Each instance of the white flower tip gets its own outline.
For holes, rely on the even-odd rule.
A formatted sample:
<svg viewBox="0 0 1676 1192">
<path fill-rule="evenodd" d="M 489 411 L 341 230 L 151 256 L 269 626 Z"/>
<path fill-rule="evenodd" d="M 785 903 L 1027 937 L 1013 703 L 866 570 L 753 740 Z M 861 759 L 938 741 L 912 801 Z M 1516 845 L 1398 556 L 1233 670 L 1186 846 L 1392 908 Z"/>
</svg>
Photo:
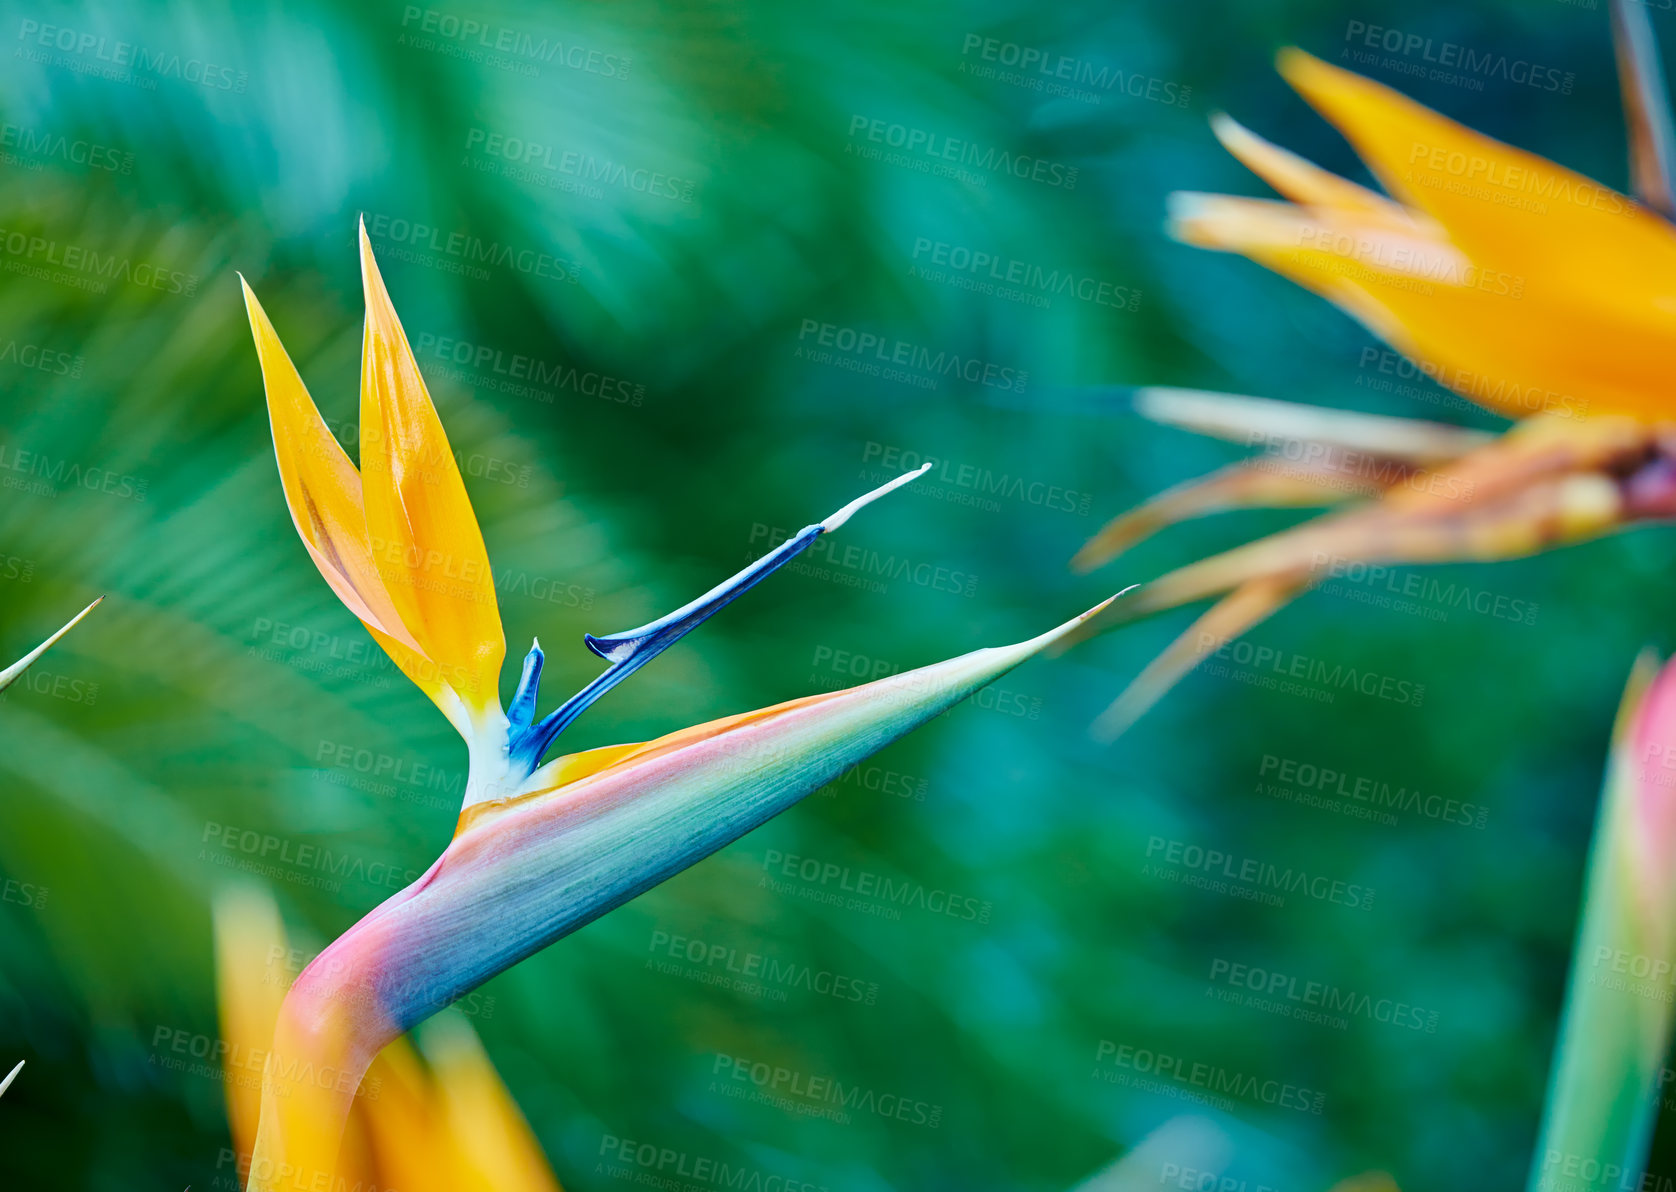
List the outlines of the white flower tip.
<svg viewBox="0 0 1676 1192">
<path fill-rule="evenodd" d="M 24 657 L 0 672 L 0 690 L 4 690 L 22 674 L 47 650 L 57 642 L 103 601 L 104 597 L 102 594 L 67 623 Z"/>
<path fill-rule="evenodd" d="M 832 532 L 842 527 L 854 513 L 872 502 L 894 490 L 913 481 L 922 475 L 932 467 L 932 461 L 928 460 L 918 468 L 897 477 L 866 494 L 851 501 L 835 513 L 820 523 L 823 532 Z"/>
<path fill-rule="evenodd" d="M 4 1094 L 24 1065 L 25 1061 L 20 1060 L 11 1070 L 2 1081 L 0 1079 L 0 1094 Z"/>
</svg>

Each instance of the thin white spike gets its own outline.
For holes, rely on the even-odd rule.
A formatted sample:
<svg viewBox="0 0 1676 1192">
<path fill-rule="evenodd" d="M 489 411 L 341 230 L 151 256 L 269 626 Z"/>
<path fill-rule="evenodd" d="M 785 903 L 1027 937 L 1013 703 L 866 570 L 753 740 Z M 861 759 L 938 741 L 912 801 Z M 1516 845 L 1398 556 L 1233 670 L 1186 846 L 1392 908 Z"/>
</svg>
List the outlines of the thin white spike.
<svg viewBox="0 0 1676 1192">
<path fill-rule="evenodd" d="M 0 1095 L 3 1095 L 6 1090 L 11 1084 L 24 1065 L 25 1061 L 20 1060 L 11 1070 L 2 1081 L 0 1079 Z"/>
<path fill-rule="evenodd" d="M 933 466 L 932 461 L 928 461 L 915 470 L 905 473 L 864 495 L 853 500 L 819 524 L 824 532 L 831 532 L 840 528 L 855 512 L 881 497 L 921 476 Z"/>
<path fill-rule="evenodd" d="M 95 600 L 61 628 L 28 654 L 15 663 L 0 672 L 0 690 L 4 690 L 20 676 L 48 649 L 58 641 L 105 599 L 101 596 Z M 4 1090 L 4 1085 L 0 1083 L 0 1091 Z"/>
</svg>

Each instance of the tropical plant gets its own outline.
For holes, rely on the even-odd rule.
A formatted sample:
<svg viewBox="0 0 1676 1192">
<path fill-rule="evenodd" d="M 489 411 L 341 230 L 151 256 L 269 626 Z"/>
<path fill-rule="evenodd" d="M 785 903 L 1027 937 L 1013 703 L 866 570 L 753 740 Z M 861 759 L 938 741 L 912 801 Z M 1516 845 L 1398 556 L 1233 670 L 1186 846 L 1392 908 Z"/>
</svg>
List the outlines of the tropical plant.
<svg viewBox="0 0 1676 1192">
<path fill-rule="evenodd" d="M 1141 390 L 1135 408 L 1148 418 L 1263 448 L 1257 457 L 1165 493 L 1109 524 L 1077 554 L 1078 569 L 1097 567 L 1156 530 L 1184 518 L 1236 507 L 1347 506 L 1343 510 L 1172 571 L 1112 608 L 1102 623 L 1117 623 L 1214 596 L 1220 599 L 1131 683 L 1095 726 L 1106 739 L 1121 733 L 1194 666 L 1307 589 L 1350 568 L 1378 564 L 1510 559 L 1676 515 L 1676 460 L 1669 432 L 1668 362 L 1676 348 L 1676 311 L 1668 281 L 1676 272 L 1670 109 L 1645 9 L 1631 0 L 1614 0 L 1613 9 L 1637 201 L 1558 165 L 1476 133 L 1379 84 L 1295 50 L 1282 51 L 1277 66 L 1287 81 L 1345 135 L 1392 197 L 1332 175 L 1219 115 L 1212 127 L 1225 147 L 1288 201 L 1177 193 L 1171 200 L 1171 231 L 1185 243 L 1242 254 L 1330 299 L 1411 359 L 1426 375 L 1516 424 L 1499 438 L 1445 426 L 1240 396 L 1161 389 Z"/>
<path fill-rule="evenodd" d="M 689 604 L 642 627 L 585 641 L 608 664 L 600 676 L 545 717 L 535 718 L 544 653 L 532 645 L 510 706 L 503 712 L 497 689 L 504 644 L 491 569 L 460 473 L 363 231 L 359 240 L 366 315 L 363 339 L 359 470 L 333 438 L 249 286 L 244 293 L 263 374 L 280 475 L 298 534 L 325 580 L 407 676 L 429 696 L 466 741 L 470 764 L 454 840 L 423 876 L 350 927 L 298 975 L 278 1010 L 250 1169 L 251 1189 L 274 1189 L 293 1179 L 331 1178 L 357 1085 L 380 1052 L 408 1030 L 498 973 L 738 838 L 878 750 L 1069 635 L 1106 604 L 1020 645 L 982 650 L 846 690 L 823 693 L 683 729 L 652 741 L 603 747 L 542 762 L 556 736 L 600 696 L 873 500 L 925 471 L 908 472 L 817 522 Z"/>
</svg>

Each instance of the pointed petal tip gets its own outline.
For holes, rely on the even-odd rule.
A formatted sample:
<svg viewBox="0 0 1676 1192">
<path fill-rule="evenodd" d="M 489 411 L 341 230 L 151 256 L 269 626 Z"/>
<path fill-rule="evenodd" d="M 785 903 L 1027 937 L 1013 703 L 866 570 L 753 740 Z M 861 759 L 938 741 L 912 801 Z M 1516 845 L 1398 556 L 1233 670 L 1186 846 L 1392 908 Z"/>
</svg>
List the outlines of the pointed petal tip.
<svg viewBox="0 0 1676 1192">
<path fill-rule="evenodd" d="M 10 1071 L 3 1080 L 0 1080 L 0 1094 L 3 1094 L 13 1081 L 24 1066 L 25 1061 L 20 1060 Z"/>
<path fill-rule="evenodd" d="M 1112 625 L 1121 623 L 1125 619 L 1116 613 L 1111 617 L 1102 617 L 1119 600 L 1140 588 L 1141 584 L 1131 584 L 1074 618 L 1034 639 L 1027 645 L 1048 651 L 1048 656 L 1056 657 L 1072 647 L 1096 635 Z"/>
<path fill-rule="evenodd" d="M 1299 79 L 1313 76 L 1318 77 L 1318 68 L 1330 67 L 1319 58 L 1296 46 L 1284 46 L 1277 51 L 1274 60 L 1275 68 L 1290 85 L 1299 86 Z"/>
<path fill-rule="evenodd" d="M 928 460 L 917 468 L 898 476 L 850 502 L 821 522 L 822 531 L 830 533 L 842 527 L 855 513 L 869 504 L 925 474 L 933 466 L 933 461 Z"/>
<path fill-rule="evenodd" d="M 1194 191 L 1175 191 L 1166 195 L 1164 228 L 1167 235 L 1178 242 L 1197 247 L 1204 246 L 1205 238 L 1203 232 L 1205 224 L 1214 217 L 1217 204 L 1226 201 L 1226 196 Z"/>
<path fill-rule="evenodd" d="M 1108 553 L 1103 550 L 1091 549 L 1094 545 L 1090 543 L 1080 548 L 1072 558 L 1068 565 L 1073 574 L 1086 575 L 1097 569 L 1110 559 Z"/>
<path fill-rule="evenodd" d="M 1213 133 L 1226 148 L 1230 141 L 1237 141 L 1256 135 L 1225 111 L 1217 110 L 1210 114 L 1208 122 Z"/>
<path fill-rule="evenodd" d="M 4 690 L 19 678 L 36 660 L 61 639 L 103 601 L 105 596 L 101 595 L 77 614 L 39 645 L 16 662 L 0 671 L 0 690 Z"/>
</svg>

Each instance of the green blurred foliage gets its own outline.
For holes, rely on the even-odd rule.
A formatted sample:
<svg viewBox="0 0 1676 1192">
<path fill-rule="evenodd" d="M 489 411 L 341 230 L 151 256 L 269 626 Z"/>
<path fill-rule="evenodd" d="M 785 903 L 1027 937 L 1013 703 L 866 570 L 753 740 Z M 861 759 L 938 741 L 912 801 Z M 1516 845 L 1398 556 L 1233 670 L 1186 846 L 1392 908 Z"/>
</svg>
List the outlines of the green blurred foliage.
<svg viewBox="0 0 1676 1192">
<path fill-rule="evenodd" d="M 1040 631 L 1119 587 L 1286 521 L 1245 515 L 1183 527 L 1095 577 L 1071 577 L 1064 562 L 1107 515 L 1240 453 L 1127 415 L 1120 386 L 1170 382 L 1494 427 L 1420 381 L 1390 383 L 1360 326 L 1252 264 L 1173 245 L 1161 232 L 1166 194 L 1180 188 L 1264 194 L 1207 132 L 1215 109 L 1356 178 L 1366 172 L 1270 69 L 1285 43 L 1337 58 L 1355 21 L 1550 65 L 1572 77 L 1565 94 L 1493 78 L 1478 89 L 1374 72 L 1458 119 L 1622 188 L 1624 146 L 1604 12 L 1560 3 L 1023 3 L 797 6 L 752 0 L 412 6 L 259 0 L 77 5 L 19 2 L 0 19 L 0 652 L 14 657 L 101 591 L 107 603 L 0 702 L 0 1063 L 30 1062 L 0 1106 L 0 1166 L 9 1188 L 229 1188 L 221 1080 L 195 1063 L 216 1035 L 208 899 L 261 862 L 297 938 L 327 941 L 432 860 L 450 835 L 465 752 L 437 712 L 381 658 L 309 564 L 283 507 L 235 270 L 254 285 L 329 420 L 353 437 L 361 304 L 353 234 L 363 213 L 484 524 L 513 657 L 538 633 L 549 651 L 549 702 L 594 673 L 579 639 L 661 614 L 901 466 L 936 457 L 938 475 L 856 518 L 825 555 L 757 590 L 590 712 L 566 737 L 571 749 L 636 738 Z M 1319 1115 L 1240 1096 L 1206 1111 L 1243 1124 L 1263 1182 L 1293 1190 L 1379 1166 L 1413 1189 L 1514 1187 L 1533 1146 L 1611 714 L 1637 648 L 1671 643 L 1669 532 L 1654 528 L 1522 563 L 1426 570 L 1424 577 L 1523 603 L 1533 624 L 1424 601 L 1421 616 L 1378 605 L 1382 584 L 1312 594 L 1255 632 L 1253 644 L 1424 686 L 1418 704 L 1337 691 L 1324 703 L 1199 673 L 1113 748 L 1090 744 L 1085 726 L 1188 618 L 1174 614 L 1025 669 L 743 841 L 490 983 L 466 1009 L 568 1188 L 616 1189 L 605 1139 L 630 1139 L 840 1189 L 1066 1189 L 1188 1105 L 1112 1081 L 1111 1047 L 1135 1046 L 1320 1094 Z M 1276 908 L 1147 876 L 1157 838 L 1374 889 L 1368 910 L 1295 896 Z M 1220 961 L 1401 1002 L 1435 1015 L 1435 1033 L 1352 1016 L 1341 1029 L 1234 1003 Z M 1486 809 L 1481 828 L 1409 812 L 1388 824 L 1262 793 L 1289 761 Z M 937 1125 L 739 1099 L 735 1058 L 936 1106 Z M 966 286 L 939 260 L 978 253 L 1106 283 L 1136 309 L 1056 295 L 1046 307 Z M 1049 181 L 888 161 L 891 126 L 1048 162 Z M 894 919 L 819 900 L 863 872 L 985 905 L 987 923 L 909 906 Z M 740 989 L 713 982 L 752 953 L 877 988 L 860 1003 L 785 983 Z M 858 368 L 849 333 L 993 365 L 990 379 Z M 1121 81 L 1087 100 L 1000 77 L 1025 47 Z M 764 881 L 775 856 L 812 857 L 852 875 L 779 893 Z M 236 842 L 329 849 L 344 879 Z M 670 961 L 665 935 L 718 946 L 703 962 Z M 103 290 L 87 254 L 120 264 Z"/>
</svg>

